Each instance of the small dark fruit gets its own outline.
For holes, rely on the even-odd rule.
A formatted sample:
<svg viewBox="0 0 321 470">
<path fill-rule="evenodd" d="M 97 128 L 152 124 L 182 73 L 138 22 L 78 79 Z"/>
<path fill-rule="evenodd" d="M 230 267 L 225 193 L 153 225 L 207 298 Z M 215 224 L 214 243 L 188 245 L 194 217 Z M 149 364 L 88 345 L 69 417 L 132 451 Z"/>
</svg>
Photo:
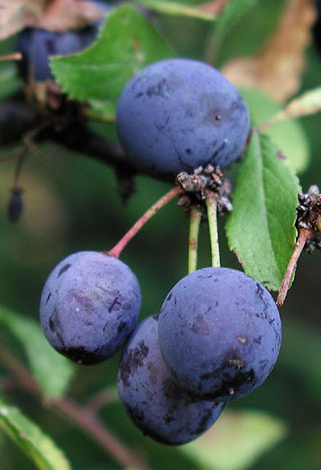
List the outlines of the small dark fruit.
<svg viewBox="0 0 321 470">
<path fill-rule="evenodd" d="M 279 313 L 273 298 L 261 284 L 242 272 L 227 268 L 214 268 L 210 267 L 197 270 L 181 279 L 168 294 L 163 304 L 159 317 L 159 343 L 165 363 L 178 385 L 187 392 L 204 399 L 219 401 L 228 400 L 246 395 L 263 383 L 270 373 L 278 357 L 281 341 L 281 323 Z"/>
<path fill-rule="evenodd" d="M 19 35 L 16 50 L 22 54 L 22 60 L 18 61 L 18 67 L 21 78 L 26 82 L 40 82 L 53 78 L 49 64 L 49 60 L 51 56 L 72 54 L 80 51 L 89 46 L 96 38 L 103 20 L 100 20 L 79 30 L 62 32 L 51 31 L 39 28 L 25 28 Z M 104 13 L 110 9 L 111 5 L 96 1 L 95 6 Z"/>
<path fill-rule="evenodd" d="M 132 164 L 140 170 L 158 178 L 172 180 L 181 171 L 193 172 L 196 167 L 210 165 L 223 169 L 229 166 L 240 157 L 245 148 L 250 128 L 249 114 L 245 103 L 235 87 L 216 69 L 204 63 L 189 59 L 169 59 L 149 65 L 128 82 L 119 99 L 116 117 L 116 123 L 119 139 Z"/>
<path fill-rule="evenodd" d="M 158 342 L 158 320 L 157 315 L 146 319 L 137 327 L 126 346 L 123 352 L 118 371 L 118 391 L 120 399 L 127 413 L 136 426 L 146 435 L 163 444 L 174 445 L 184 444 L 197 438 L 209 428 L 219 417 L 225 405 L 221 403 L 217 404 L 212 402 L 200 400 L 187 394 L 176 385 L 166 367 L 162 358 Z"/>
<path fill-rule="evenodd" d="M 75 362 L 86 364 L 96 364 L 114 355 L 134 329 L 141 305 L 141 294 L 139 285 L 136 277 L 126 264 L 114 257 L 101 252 L 85 251 L 70 255 L 62 261 L 53 269 L 46 282 L 42 293 L 40 305 L 40 320 L 43 331 L 50 344 L 59 352 Z"/>
</svg>

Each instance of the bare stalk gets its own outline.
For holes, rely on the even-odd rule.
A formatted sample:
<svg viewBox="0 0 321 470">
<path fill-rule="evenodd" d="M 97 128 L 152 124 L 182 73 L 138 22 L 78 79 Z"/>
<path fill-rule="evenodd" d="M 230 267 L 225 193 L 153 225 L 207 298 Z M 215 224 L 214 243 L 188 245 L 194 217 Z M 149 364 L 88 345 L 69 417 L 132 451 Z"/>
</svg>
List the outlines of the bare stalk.
<svg viewBox="0 0 321 470">
<path fill-rule="evenodd" d="M 220 267 L 220 257 L 218 236 L 217 221 L 217 204 L 218 196 L 212 192 L 208 192 L 206 199 L 206 202 L 208 218 L 209 229 L 211 249 L 212 267 Z"/>
<path fill-rule="evenodd" d="M 148 470 L 148 466 L 141 458 L 136 455 L 126 446 L 108 429 L 104 425 L 92 410 L 86 407 L 81 406 L 66 397 L 50 402 L 51 406 L 60 412 L 64 418 L 80 429 L 89 437 L 98 444 L 106 451 L 121 465 L 138 470 Z M 15 376 L 20 387 L 37 396 L 41 399 L 43 398 L 39 387 L 35 380 L 25 367 L 14 357 L 10 350 L 0 343 L 0 359 L 4 366 Z"/>
<path fill-rule="evenodd" d="M 117 392 L 117 388 L 113 386 L 105 389 L 97 393 L 97 394 L 90 398 L 91 399 L 87 402 L 86 409 L 88 409 L 92 411 L 90 412 L 97 413 L 102 408 L 107 405 L 117 400 L 118 398 Z"/>
<path fill-rule="evenodd" d="M 200 224 L 202 216 L 202 212 L 194 207 L 192 207 L 190 213 L 190 224 L 189 237 L 188 260 L 188 272 L 189 274 L 196 270 L 197 268 L 198 245 L 199 231 Z"/>
<path fill-rule="evenodd" d="M 290 260 L 285 273 L 281 286 L 277 299 L 276 303 L 279 307 L 283 305 L 293 276 L 297 265 L 298 260 L 302 252 L 307 241 L 309 241 L 313 236 L 312 230 L 303 228 L 299 230 L 299 234 Z"/>
<path fill-rule="evenodd" d="M 6 55 L 0 56 L 0 61 L 4 61 L 17 60 L 21 60 L 22 57 L 21 53 L 16 52 L 18 53 L 14 53 Z"/>
<path fill-rule="evenodd" d="M 169 202 L 176 197 L 180 195 L 182 191 L 180 187 L 177 186 L 172 189 L 163 196 L 145 212 L 121 239 L 107 254 L 111 255 L 118 258 L 123 250 L 132 239 L 149 220 L 162 208 Z"/>
</svg>

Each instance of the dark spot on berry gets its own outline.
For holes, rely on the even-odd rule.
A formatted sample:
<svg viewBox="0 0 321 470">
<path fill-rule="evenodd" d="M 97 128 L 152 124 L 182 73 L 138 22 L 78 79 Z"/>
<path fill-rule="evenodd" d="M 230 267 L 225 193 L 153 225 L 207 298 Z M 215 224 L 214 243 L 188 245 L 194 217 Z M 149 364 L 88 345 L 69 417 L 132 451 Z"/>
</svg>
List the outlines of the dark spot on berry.
<svg viewBox="0 0 321 470">
<path fill-rule="evenodd" d="M 126 327 L 127 323 L 125 322 L 121 322 L 118 327 L 117 330 L 119 333 Z"/>
<path fill-rule="evenodd" d="M 129 378 L 137 369 L 143 365 L 143 361 L 146 357 L 148 353 L 149 349 L 144 343 L 145 342 L 141 341 L 134 350 L 130 350 L 122 361 L 119 372 L 120 372 L 120 377 L 124 384 L 124 386 L 130 386 Z"/>
<path fill-rule="evenodd" d="M 71 264 L 67 264 L 63 266 L 60 270 L 57 277 L 58 278 L 69 269 L 72 265 Z"/>
<path fill-rule="evenodd" d="M 84 347 L 80 347 L 70 348 L 67 347 L 60 349 L 59 352 L 73 361 L 84 365 L 91 365 L 96 364 L 104 360 L 103 356 L 99 361 L 99 355 L 97 354 L 97 350 L 93 351 L 89 351 Z"/>
</svg>

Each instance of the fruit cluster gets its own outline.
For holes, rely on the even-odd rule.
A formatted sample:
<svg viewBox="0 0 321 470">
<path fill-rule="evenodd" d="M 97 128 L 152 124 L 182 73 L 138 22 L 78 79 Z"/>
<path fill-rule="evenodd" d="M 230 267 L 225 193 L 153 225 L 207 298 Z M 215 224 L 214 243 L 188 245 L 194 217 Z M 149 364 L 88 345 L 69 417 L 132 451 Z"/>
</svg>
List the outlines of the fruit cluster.
<svg viewBox="0 0 321 470">
<path fill-rule="evenodd" d="M 134 330 L 141 305 L 141 296 L 139 284 L 134 274 L 118 257 L 125 244 L 119 242 L 111 251 L 103 253 L 89 251 L 72 254 L 57 265 L 48 278 L 41 297 L 40 314 L 42 328 L 50 344 L 58 351 L 74 361 L 84 364 L 96 364 L 112 356 L 129 337 L 119 364 L 118 389 L 120 399 L 131 420 L 146 434 L 162 443 L 177 445 L 191 441 L 203 433 L 217 420 L 228 401 L 246 395 L 264 382 L 277 360 L 281 341 L 281 324 L 278 310 L 272 297 L 262 285 L 242 272 L 216 266 L 193 270 L 174 286 L 165 299 L 159 314 L 146 319 Z M 249 135 L 249 116 L 246 106 L 237 91 L 218 71 L 203 63 L 185 59 L 171 59 L 150 65 L 130 81 L 121 95 L 117 113 L 117 128 L 120 141 L 132 162 L 139 170 L 159 178 L 172 180 L 180 172 L 190 172 L 201 166 L 212 169 L 226 168 L 242 154 Z M 216 186 L 205 171 L 204 176 L 198 170 L 188 183 L 169 192 L 178 195 L 200 185 L 204 198 Z"/>
<path fill-rule="evenodd" d="M 158 316 L 150 317 L 139 325 L 125 348 L 119 365 L 118 390 L 120 398 L 130 418 L 144 433 L 161 442 L 173 445 L 183 444 L 196 438 L 208 429 L 219 417 L 227 401 L 247 394 L 260 385 L 270 373 L 278 356 L 281 338 L 281 325 L 278 310 L 273 299 L 263 286 L 241 272 L 225 268 L 203 268 L 192 273 L 180 280 L 168 294 Z"/>
<path fill-rule="evenodd" d="M 150 317 L 139 324 L 125 347 L 119 366 L 118 387 L 120 399 L 133 422 L 146 434 L 161 442 L 173 445 L 183 444 L 197 437 L 205 431 L 216 421 L 228 400 L 243 396 L 262 384 L 272 370 L 279 353 L 281 338 L 281 325 L 278 310 L 272 297 L 263 286 L 243 273 L 232 269 L 208 267 L 194 271 L 178 282 L 167 296 L 158 316 Z M 96 364 L 113 356 L 134 329 L 141 304 L 141 295 L 138 281 L 130 269 L 122 262 L 109 254 L 89 251 L 76 253 L 66 258 L 56 266 L 48 278 L 41 297 L 40 314 L 42 328 L 50 344 L 58 351 L 74 361 L 84 364 Z"/>
</svg>

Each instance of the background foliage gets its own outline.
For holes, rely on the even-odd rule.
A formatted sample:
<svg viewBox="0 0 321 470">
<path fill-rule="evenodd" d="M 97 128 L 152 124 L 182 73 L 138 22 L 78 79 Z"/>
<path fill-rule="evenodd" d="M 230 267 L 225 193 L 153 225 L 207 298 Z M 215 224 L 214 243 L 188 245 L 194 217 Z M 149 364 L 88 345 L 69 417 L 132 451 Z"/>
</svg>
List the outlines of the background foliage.
<svg viewBox="0 0 321 470">
<path fill-rule="evenodd" d="M 59 451 L 41 437 L 43 432 L 50 436 L 76 470 L 114 470 L 124 467 L 108 452 L 61 416 L 67 412 L 55 400 L 65 394 L 80 405 L 85 405 L 91 397 L 107 388 L 109 400 L 99 411 L 100 420 L 135 453 L 147 459 L 152 469 L 223 470 L 259 469 L 316 470 L 321 468 L 321 391 L 319 289 L 320 280 L 319 251 L 311 257 L 305 254 L 300 260 L 294 285 L 281 312 L 283 325 L 283 343 L 279 360 L 272 374 L 264 385 L 250 395 L 228 405 L 229 414 L 201 439 L 180 448 L 166 448 L 142 436 L 128 420 L 116 398 L 114 389 L 118 357 L 95 367 L 74 366 L 53 352 L 42 337 L 37 326 L 39 300 L 43 284 L 51 268 L 68 254 L 80 250 L 106 250 L 111 248 L 141 213 L 170 187 L 139 174 L 136 191 L 125 208 L 121 203 L 113 170 L 99 162 L 65 150 L 53 143 L 40 146 L 46 160 L 28 157 L 23 169 L 21 183 L 24 189 L 25 208 L 21 221 L 14 226 L 7 219 L 7 204 L 15 166 L 15 161 L 2 162 L 0 173 L 0 325 L 0 417 L 0 427 L 7 433 L 0 433 L 0 452 L 1 470 L 33 469 L 37 461 L 39 468 L 69 469 L 69 465 Z M 221 69 L 234 57 L 255 56 L 266 42 L 275 33 L 284 1 L 274 0 L 231 1 L 225 14 L 215 22 L 205 19 L 158 13 L 155 24 L 159 33 L 144 60 L 137 58 L 140 67 L 163 56 L 176 55 L 204 60 L 206 54 L 215 58 L 214 64 Z M 143 296 L 141 319 L 158 311 L 167 292 L 187 271 L 188 217 L 172 202 L 147 225 L 125 251 L 122 258 L 135 272 L 141 284 Z M 320 114 L 274 125 L 269 131 L 300 174 L 300 182 L 305 191 L 310 184 L 321 184 L 320 153 L 321 145 Z M 304 72 L 295 75 L 299 83 L 295 95 L 320 85 L 321 78 L 321 60 L 314 43 L 310 43 L 302 52 L 298 47 L 293 61 L 305 60 Z M 94 111 L 103 115 L 112 113 L 115 99 L 124 83 L 115 83 L 116 88 L 110 89 L 101 78 L 91 85 L 94 93 L 81 98 L 91 99 Z M 283 107 L 252 87 L 243 93 L 250 106 L 253 122 L 262 122 Z M 43 393 L 41 399 L 31 383 L 24 389 L 18 386 L 8 371 L 8 350 L 12 351 L 39 382 Z M 0 65 L 0 100 L 21 88 L 13 63 L 4 63 Z M 128 62 L 126 37 L 119 35 L 110 41 L 121 41 L 114 50 L 108 48 L 108 59 L 115 57 L 123 50 L 122 59 L 133 73 L 138 64 Z M 235 256 L 227 249 L 222 221 L 220 221 L 222 266 L 241 268 Z M 208 235 L 204 225 L 201 235 L 200 266 L 207 266 L 210 260 Z M 12 52 L 15 36 L 0 41 L 0 53 Z M 100 132 L 113 135 L 110 123 L 92 125 Z M 149 0 L 156 10 L 164 10 L 165 2 Z M 146 24 L 139 16 L 141 38 L 144 42 Z M 0 149 L 0 156 L 5 157 L 17 144 Z M 59 58 L 52 65 L 59 79 Z M 97 57 L 102 61 L 103 52 L 97 44 Z M 116 72 L 105 66 L 102 75 Z M 289 84 L 292 77 L 285 75 L 282 79 Z M 233 182 L 237 171 L 235 167 L 230 175 Z M 16 443 L 26 452 L 17 452 Z M 117 33 L 117 23 L 109 34 Z M 280 195 L 280 217 L 282 217 L 282 199 Z M 69 85 L 61 80 L 63 87 L 68 90 Z M 241 228 L 234 224 L 235 235 Z M 181 2 L 193 6 L 195 1 Z M 275 48 L 276 61 L 280 50 Z M 76 57 L 69 61 L 80 62 Z"/>
</svg>

